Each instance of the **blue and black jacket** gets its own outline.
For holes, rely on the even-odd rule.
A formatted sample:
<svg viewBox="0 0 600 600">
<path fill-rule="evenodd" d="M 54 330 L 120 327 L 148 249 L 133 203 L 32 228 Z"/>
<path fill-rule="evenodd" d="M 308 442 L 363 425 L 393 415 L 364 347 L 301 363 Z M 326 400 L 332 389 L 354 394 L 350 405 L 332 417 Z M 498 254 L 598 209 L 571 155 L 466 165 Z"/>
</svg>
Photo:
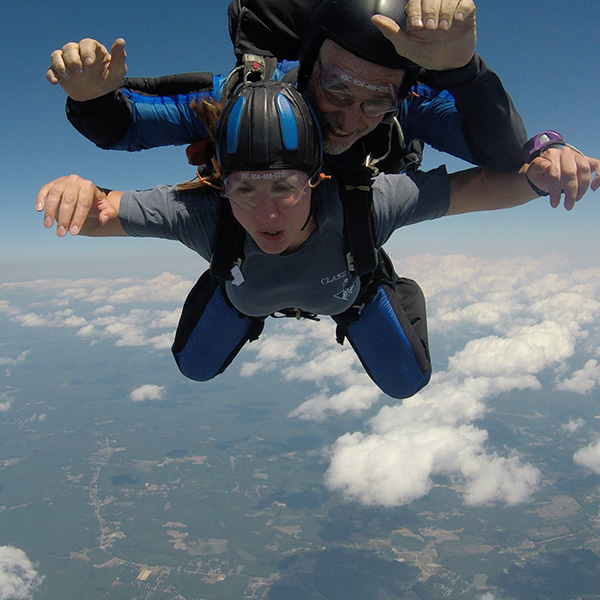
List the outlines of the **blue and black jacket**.
<svg viewBox="0 0 600 600">
<path fill-rule="evenodd" d="M 501 171 L 519 168 L 525 162 L 522 147 L 528 137 L 520 117 L 497 75 L 489 69 L 481 57 L 475 55 L 467 65 L 459 69 L 437 72 L 423 71 L 411 95 L 402 103 L 398 117 L 407 145 L 416 140 L 474 164 Z M 219 100 L 226 77 L 205 72 L 199 72 L 149 79 L 125 79 L 122 87 L 102 97 L 85 102 L 67 101 L 67 117 L 77 130 L 101 148 L 133 151 L 162 146 L 191 144 L 207 138 L 207 131 L 190 107 L 190 102 L 204 93 Z M 297 63 L 285 61 L 278 64 L 274 77 L 282 79 Z"/>
</svg>

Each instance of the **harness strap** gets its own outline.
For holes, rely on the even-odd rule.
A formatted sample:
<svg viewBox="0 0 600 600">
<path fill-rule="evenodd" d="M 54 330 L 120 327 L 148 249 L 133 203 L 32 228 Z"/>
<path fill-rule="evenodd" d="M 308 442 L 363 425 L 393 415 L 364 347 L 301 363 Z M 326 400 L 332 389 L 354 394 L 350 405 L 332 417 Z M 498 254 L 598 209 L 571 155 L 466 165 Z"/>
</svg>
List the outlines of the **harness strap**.
<svg viewBox="0 0 600 600">
<path fill-rule="evenodd" d="M 243 248 L 245 237 L 245 231 L 243 228 L 233 216 L 229 202 L 224 198 L 220 198 L 219 202 L 217 226 L 210 265 L 210 273 L 216 278 L 222 281 L 231 281 L 233 278 L 232 269 L 243 256 Z"/>
<path fill-rule="evenodd" d="M 365 164 L 378 172 L 392 173 L 413 172 L 418 169 L 422 161 L 423 152 L 421 143 L 417 140 L 407 141 L 402 130 L 398 117 L 384 119 L 376 129 L 362 138 L 361 142 L 363 151 L 367 158 Z"/>
<path fill-rule="evenodd" d="M 340 171 L 340 194 L 344 209 L 344 229 L 348 251 L 346 256 L 349 270 L 359 276 L 374 272 L 378 263 L 373 229 L 372 214 L 372 169 L 366 166 L 360 166 L 352 169 Z"/>
<path fill-rule="evenodd" d="M 302 310 L 298 308 L 285 308 L 278 311 L 269 315 L 275 318 L 295 318 L 299 320 L 303 318 L 315 321 L 320 321 L 320 320 L 317 314 L 307 311 Z"/>
<path fill-rule="evenodd" d="M 376 294 L 381 284 L 386 282 L 392 285 L 394 270 L 390 259 L 383 249 L 378 252 L 378 265 L 374 272 L 365 274 L 361 278 L 361 288 L 356 300 L 352 306 L 342 313 L 331 316 L 337 325 L 336 330 L 336 341 L 342 346 L 347 336 L 347 327 L 353 322 L 358 320 L 363 309 L 369 301 L 371 301 Z"/>
</svg>

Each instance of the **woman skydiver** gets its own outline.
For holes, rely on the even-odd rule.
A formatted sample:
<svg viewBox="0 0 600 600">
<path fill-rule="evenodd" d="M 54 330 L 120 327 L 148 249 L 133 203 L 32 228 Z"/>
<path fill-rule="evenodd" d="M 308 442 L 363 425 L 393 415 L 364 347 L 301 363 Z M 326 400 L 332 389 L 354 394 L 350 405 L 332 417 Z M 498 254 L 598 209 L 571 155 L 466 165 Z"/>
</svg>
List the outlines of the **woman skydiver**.
<svg viewBox="0 0 600 600">
<path fill-rule="evenodd" d="M 517 206 L 538 197 L 531 184 L 544 191 L 554 182 L 540 157 L 516 172 L 500 173 L 475 168 L 448 175 L 443 166 L 427 173 L 379 175 L 373 180 L 372 214 L 374 245 L 382 258 L 375 277 L 360 278 L 348 263 L 344 211 L 337 178 L 322 174 L 322 142 L 313 112 L 296 89 L 283 83 L 265 81 L 241 87 L 225 106 L 215 129 L 215 173 L 190 185 L 157 187 L 152 190 L 120 192 L 102 189 L 77 176 L 62 177 L 43 186 L 36 199 L 36 210 L 44 212 L 44 225 L 49 228 L 57 221 L 57 235 L 129 236 L 154 237 L 178 240 L 212 263 L 217 262 L 218 239 L 229 214 L 231 222 L 244 228 L 239 252 L 231 253 L 231 275 L 220 281 L 207 272 L 199 280 L 185 303 L 172 352 L 182 373 L 195 380 L 209 380 L 225 369 L 247 340 L 257 338 L 265 317 L 278 311 L 332 316 L 356 351 L 368 374 L 383 391 L 396 399 L 410 396 L 427 384 L 431 371 L 428 352 L 423 297 L 416 283 L 396 277 L 381 248 L 395 230 L 403 226 L 447 215 Z"/>
</svg>

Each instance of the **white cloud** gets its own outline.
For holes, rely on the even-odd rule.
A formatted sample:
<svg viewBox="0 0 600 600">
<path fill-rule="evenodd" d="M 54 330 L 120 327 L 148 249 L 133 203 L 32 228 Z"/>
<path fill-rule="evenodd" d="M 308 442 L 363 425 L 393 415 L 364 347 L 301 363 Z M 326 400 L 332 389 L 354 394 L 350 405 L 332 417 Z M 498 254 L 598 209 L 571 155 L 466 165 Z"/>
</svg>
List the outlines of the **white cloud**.
<svg viewBox="0 0 600 600">
<path fill-rule="evenodd" d="M 343 348 L 339 347 L 324 351 L 317 354 L 308 361 L 288 367 L 283 371 L 284 379 L 289 380 L 311 381 L 319 384 L 331 379 L 340 380 L 350 384 L 354 383 L 357 373 L 353 368 L 359 367 L 359 362 L 354 351 L 349 347 Z"/>
<path fill-rule="evenodd" d="M 597 474 L 600 474 L 600 440 L 594 443 L 591 443 L 587 446 L 580 449 L 574 454 L 573 459 L 576 464 L 592 471 Z"/>
<path fill-rule="evenodd" d="M 156 401 L 163 400 L 165 387 L 152 384 L 145 384 L 135 389 L 131 392 L 130 397 L 133 402 Z"/>
<path fill-rule="evenodd" d="M 582 369 L 574 371 L 571 377 L 560 382 L 557 387 L 561 390 L 582 394 L 590 394 L 600 383 L 600 365 L 596 359 L 591 359 L 587 361 Z"/>
<path fill-rule="evenodd" d="M 561 429 L 566 433 L 572 434 L 582 428 L 585 424 L 585 420 L 582 418 L 571 418 L 567 423 L 562 425 Z"/>
<path fill-rule="evenodd" d="M 0 356 L 0 365 L 7 366 L 17 366 L 23 364 L 30 352 L 28 351 L 22 351 L 16 358 L 6 357 Z"/>
<path fill-rule="evenodd" d="M 35 592 L 42 583 L 43 579 L 36 571 L 33 564 L 22 550 L 11 546 L 0 546 L 0 600 L 30 600 Z"/>
<path fill-rule="evenodd" d="M 464 348 L 449 359 L 450 368 L 466 376 L 498 376 L 507 375 L 511 377 L 534 374 L 573 355 L 575 342 L 568 328 L 555 322 L 547 321 L 531 326 L 524 326 L 512 329 L 505 337 L 492 336 L 469 341 Z"/>
<path fill-rule="evenodd" d="M 0 300 L 0 313 L 8 316 L 12 316 L 18 314 L 19 314 L 19 309 L 11 304 L 9 301 L 4 300 Z"/>
<path fill-rule="evenodd" d="M 368 409 L 379 399 L 382 394 L 380 390 L 367 377 L 364 385 L 360 384 L 352 385 L 341 392 L 337 394 L 330 395 L 323 393 L 318 394 L 304 402 L 298 407 L 290 413 L 290 416 L 308 420 L 313 420 L 322 421 L 328 413 L 343 414 L 347 412 L 359 413 Z"/>
<path fill-rule="evenodd" d="M 94 315 L 102 315 L 111 313 L 115 311 L 115 307 L 113 305 L 109 304 L 108 305 L 104 305 L 97 308 L 92 311 Z"/>
<path fill-rule="evenodd" d="M 0 412 L 8 412 L 12 406 L 14 398 L 12 389 L 7 389 L 0 392 Z"/>
<path fill-rule="evenodd" d="M 46 420 L 47 414 L 45 413 L 39 414 L 41 415 L 33 414 L 28 420 L 27 418 L 25 422 L 32 423 L 38 422 L 42 422 Z"/>
<path fill-rule="evenodd" d="M 250 377 L 261 371 L 271 371 L 282 368 L 286 363 L 291 364 L 289 369 L 293 369 L 296 364 L 303 367 L 306 359 L 334 344 L 334 325 L 327 317 L 318 322 L 305 320 L 299 321 L 288 319 L 273 320 L 267 319 L 264 331 L 258 340 L 253 342 L 245 347 L 245 357 L 255 353 L 252 362 L 247 361 L 242 363 L 240 374 L 244 377 Z"/>
<path fill-rule="evenodd" d="M 64 300 L 69 302 L 78 301 L 101 305 L 108 304 L 123 304 L 127 303 L 144 304 L 171 302 L 180 303 L 184 300 L 192 286 L 192 282 L 180 276 L 169 273 L 163 273 L 159 276 L 149 279 L 126 278 L 112 279 L 93 278 L 74 280 L 52 279 L 45 279 L 26 282 L 13 282 L 2 284 L 1 289 L 10 292 L 24 292 L 42 297 L 51 298 L 53 302 L 59 303 Z"/>
<path fill-rule="evenodd" d="M 457 488 L 468 505 L 497 501 L 513 504 L 529 499 L 541 479 L 539 471 L 529 464 L 523 464 L 517 456 L 505 458 L 486 450 L 487 432 L 476 427 L 472 422 L 484 415 L 486 409 L 483 400 L 494 390 L 498 389 L 494 381 L 485 378 L 458 380 L 446 373 L 435 377 L 430 385 L 417 396 L 407 399 L 401 404 L 385 407 L 370 421 L 371 433 L 350 433 L 339 438 L 331 449 L 331 461 L 326 476 L 326 482 L 330 489 L 341 491 L 346 497 L 368 505 L 399 506 L 415 500 L 427 494 L 434 484 L 435 475 L 445 475 L 457 480 Z"/>
<path fill-rule="evenodd" d="M 4 300 L 0 305 L 0 314 L 4 314 L 24 327 L 33 328 L 74 328 L 78 337 L 90 339 L 93 344 L 103 340 L 108 340 L 119 346 L 148 346 L 160 351 L 170 347 L 183 302 L 192 285 L 191 281 L 169 273 L 164 273 L 154 278 L 146 280 L 130 278 L 117 279 L 41 280 L 1 284 L 0 289 L 8 293 L 26 293 L 27 299 L 20 308 Z M 158 305 L 174 305 L 169 309 L 160 309 Z M 134 304 L 136 308 L 124 309 L 126 304 Z M 49 307 L 60 309 L 48 311 Z M 157 308 L 148 308 L 153 303 Z"/>
</svg>

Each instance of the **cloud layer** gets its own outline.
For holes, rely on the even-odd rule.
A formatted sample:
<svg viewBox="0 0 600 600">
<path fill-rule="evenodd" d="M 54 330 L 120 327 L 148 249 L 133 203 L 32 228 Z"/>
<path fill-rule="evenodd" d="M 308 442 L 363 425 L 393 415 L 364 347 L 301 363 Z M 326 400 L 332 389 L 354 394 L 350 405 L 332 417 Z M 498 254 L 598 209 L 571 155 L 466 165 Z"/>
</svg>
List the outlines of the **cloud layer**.
<svg viewBox="0 0 600 600">
<path fill-rule="evenodd" d="M 415 397 L 383 408 L 366 423 L 366 429 L 341 436 L 328 450 L 330 465 L 325 476 L 327 485 L 352 500 L 369 505 L 400 506 L 422 497 L 430 491 L 438 475 L 449 477 L 467 504 L 476 505 L 491 502 L 514 504 L 529 500 L 541 481 L 542 473 L 509 449 L 502 454 L 490 447 L 487 433 L 477 423 L 488 411 L 491 398 L 519 390 L 542 390 L 554 380 L 554 389 L 589 395 L 600 385 L 598 360 L 580 357 L 598 356 L 600 344 L 600 269 L 555 271 L 555 260 L 501 260 L 496 263 L 459 256 L 423 256 L 405 261 L 397 270 L 420 281 L 428 300 L 429 328 L 433 335 L 462 345 L 447 357 L 447 368 L 435 373 L 430 384 Z M 256 360 L 243 364 L 242 375 L 269 369 L 274 361 L 286 380 L 313 381 L 318 390 L 292 413 L 294 417 L 321 420 L 332 414 L 365 412 L 385 396 L 366 378 L 352 352 L 335 347 L 331 326 L 329 339 L 317 338 L 312 329 L 294 325 L 276 340 L 262 340 L 255 348 Z M 600 444 L 581 449 L 575 457 L 575 463 L 600 473 Z M 566 424 L 566 431 L 573 433 L 585 424 L 575 417 Z M 293 348 L 292 361 L 283 350 Z"/>
<path fill-rule="evenodd" d="M 429 327 L 437 369 L 430 384 L 417 396 L 395 404 L 369 380 L 350 346 L 335 343 L 334 326 L 328 317 L 319 321 L 270 320 L 262 338 L 246 347 L 230 368 L 249 381 L 264 371 L 280 375 L 283 381 L 301 383 L 306 392 L 305 400 L 291 412 L 290 418 L 319 421 L 348 413 L 367 417 L 361 431 L 349 432 L 329 445 L 326 484 L 349 499 L 370 505 L 399 506 L 426 495 L 440 475 L 449 479 L 468 505 L 495 502 L 513 504 L 528 500 L 541 482 L 541 472 L 511 449 L 495 449 L 479 422 L 489 412 L 492 398 L 522 390 L 592 395 L 600 384 L 600 268 L 576 270 L 552 257 L 544 260 L 529 259 L 488 261 L 460 256 L 422 256 L 405 259 L 396 270 L 420 282 L 428 301 Z M 70 329 L 78 339 L 159 350 L 170 347 L 181 304 L 193 282 L 166 273 L 149 280 L 132 279 L 63 281 L 46 280 L 1 285 L 0 315 L 22 326 Z M 600 473 L 599 444 L 590 444 L 575 453 L 575 464 Z M 138 387 L 130 396 L 132 401 L 160 400 L 166 395 L 165 387 L 154 383 Z M 564 424 L 563 433 L 580 435 L 588 426 L 576 413 Z M 0 364 L 12 369 L 27 360 L 27 354 L 18 350 L 0 357 Z M 9 410 L 13 394 L 8 388 L 0 398 L 0 410 Z M 22 296 L 26 301 L 9 301 L 10 296 Z M 386 404 L 373 416 L 374 407 L 382 402 Z"/>
</svg>

